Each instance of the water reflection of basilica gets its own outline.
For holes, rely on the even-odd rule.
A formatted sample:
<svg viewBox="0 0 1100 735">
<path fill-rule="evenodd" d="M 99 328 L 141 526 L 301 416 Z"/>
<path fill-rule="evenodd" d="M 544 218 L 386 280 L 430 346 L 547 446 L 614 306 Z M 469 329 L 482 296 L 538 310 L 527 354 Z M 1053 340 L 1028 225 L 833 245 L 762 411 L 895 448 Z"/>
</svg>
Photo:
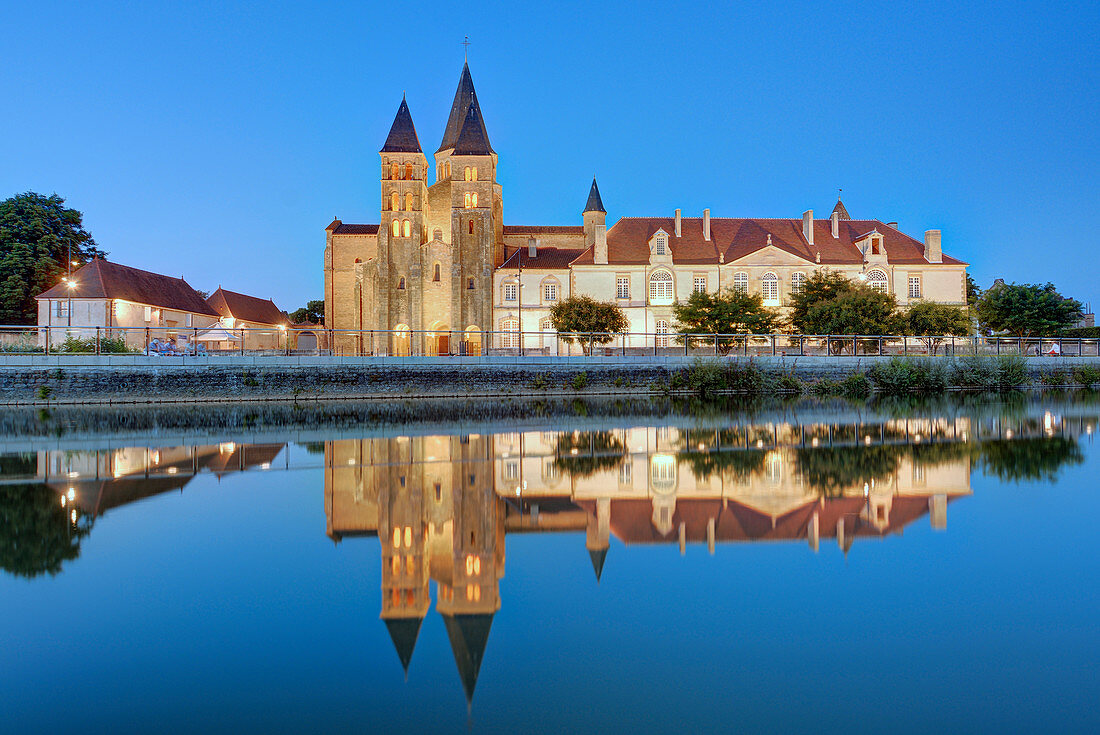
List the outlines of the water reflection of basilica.
<svg viewBox="0 0 1100 735">
<path fill-rule="evenodd" d="M 783 425 L 712 430 L 643 427 L 582 433 L 529 432 L 488 435 L 394 437 L 331 441 L 325 443 L 325 507 L 328 535 L 337 541 L 350 536 L 377 536 L 381 545 L 383 618 L 406 672 L 430 603 L 429 581 L 436 581 L 436 608 L 443 619 L 468 700 L 472 697 L 494 614 L 500 609 L 507 533 L 583 531 L 597 581 L 601 578 L 612 535 L 625 544 L 677 543 L 682 554 L 689 544 L 705 544 L 712 554 L 719 543 L 755 541 L 802 541 L 816 551 L 826 538 L 847 552 L 857 538 L 883 538 L 929 513 L 932 528 L 945 528 L 948 502 L 970 492 L 970 455 L 943 447 L 964 446 L 966 428 L 951 423 L 923 422 L 919 425 L 888 423 L 871 427 L 806 427 Z M 931 451 L 913 451 L 922 440 Z"/>
</svg>

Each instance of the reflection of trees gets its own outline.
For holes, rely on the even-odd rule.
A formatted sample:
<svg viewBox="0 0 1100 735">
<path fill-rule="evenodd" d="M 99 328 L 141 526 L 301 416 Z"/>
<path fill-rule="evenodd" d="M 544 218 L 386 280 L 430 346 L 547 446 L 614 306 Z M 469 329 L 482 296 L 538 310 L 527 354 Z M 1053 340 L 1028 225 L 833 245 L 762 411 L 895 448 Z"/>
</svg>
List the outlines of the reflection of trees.
<svg viewBox="0 0 1100 735">
<path fill-rule="evenodd" d="M 622 463 L 627 451 L 622 439 L 609 431 L 595 431 L 593 432 L 574 432 L 559 435 L 556 443 L 554 464 L 558 468 L 576 478 L 586 477 L 618 467 Z"/>
<path fill-rule="evenodd" d="M 985 473 L 1007 481 L 1055 481 L 1062 466 L 1081 464 L 1085 459 L 1076 439 L 1058 436 L 1054 437 L 987 441 L 982 443 L 980 466 Z"/>
<path fill-rule="evenodd" d="M 0 567 L 13 574 L 30 578 L 45 573 L 54 575 L 60 572 L 63 562 L 74 559 L 79 555 L 81 541 L 91 530 L 90 520 L 76 509 L 62 506 L 57 495 L 49 486 L 42 484 L 14 484 L 0 486 Z M 77 512 L 75 523 L 70 514 Z"/>
<path fill-rule="evenodd" d="M 750 446 L 758 439 L 769 442 L 773 441 L 773 434 L 764 431 L 736 427 L 717 431 L 701 429 L 681 429 L 679 433 L 679 450 L 677 454 L 678 463 L 687 465 L 698 480 L 715 475 L 728 475 L 740 479 L 746 478 L 763 469 L 767 451 L 760 449 L 745 449 L 740 447 Z"/>
<path fill-rule="evenodd" d="M 797 465 L 805 482 L 825 497 L 839 496 L 846 488 L 867 482 L 884 480 L 896 472 L 901 459 L 910 447 L 903 445 L 802 448 L 796 450 Z"/>
</svg>

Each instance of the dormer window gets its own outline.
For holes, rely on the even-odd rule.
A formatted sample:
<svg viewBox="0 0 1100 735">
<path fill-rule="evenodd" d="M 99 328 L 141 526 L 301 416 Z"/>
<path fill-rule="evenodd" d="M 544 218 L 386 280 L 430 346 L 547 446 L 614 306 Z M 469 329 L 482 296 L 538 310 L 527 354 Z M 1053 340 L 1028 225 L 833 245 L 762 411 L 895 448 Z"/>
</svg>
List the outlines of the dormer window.
<svg viewBox="0 0 1100 735">
<path fill-rule="evenodd" d="M 663 234 L 658 234 L 655 239 L 654 250 L 656 255 L 667 255 L 667 236 Z"/>
</svg>

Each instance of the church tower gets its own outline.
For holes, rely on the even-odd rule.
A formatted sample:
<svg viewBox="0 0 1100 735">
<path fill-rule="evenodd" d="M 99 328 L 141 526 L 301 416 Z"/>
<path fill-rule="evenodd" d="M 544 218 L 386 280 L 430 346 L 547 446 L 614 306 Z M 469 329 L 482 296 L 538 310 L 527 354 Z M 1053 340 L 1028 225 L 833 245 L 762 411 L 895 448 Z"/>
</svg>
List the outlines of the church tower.
<svg viewBox="0 0 1100 735">
<path fill-rule="evenodd" d="M 364 275 L 363 291 L 375 311 L 373 322 L 376 329 L 398 331 L 389 338 L 390 344 L 373 345 L 375 353 L 408 354 L 413 347 L 407 331 L 423 329 L 423 255 L 420 247 L 427 240 L 426 225 L 429 210 L 427 185 L 428 161 L 422 149 L 404 96 L 381 152 L 381 212 L 378 233 L 378 257 L 375 273 Z"/>
<path fill-rule="evenodd" d="M 481 349 L 480 333 L 494 329 L 492 322 L 492 272 L 504 259 L 501 186 L 496 182 L 497 155 L 492 148 L 467 63 L 463 68 L 441 144 L 435 155 L 436 167 L 436 183 L 431 187 L 429 196 L 434 214 L 431 218 L 433 240 L 436 233 L 449 245 L 451 287 L 449 308 L 444 309 L 452 331 L 452 342 L 464 341 L 470 351 Z"/>
</svg>

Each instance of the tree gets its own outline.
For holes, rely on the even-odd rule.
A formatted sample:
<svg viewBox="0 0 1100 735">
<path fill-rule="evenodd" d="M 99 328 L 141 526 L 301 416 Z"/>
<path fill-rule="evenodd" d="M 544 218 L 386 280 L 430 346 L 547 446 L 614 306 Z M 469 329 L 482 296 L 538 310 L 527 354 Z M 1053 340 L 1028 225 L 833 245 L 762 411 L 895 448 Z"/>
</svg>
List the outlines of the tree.
<svg viewBox="0 0 1100 735">
<path fill-rule="evenodd" d="M 292 322 L 298 324 L 304 323 L 317 324 L 324 324 L 324 318 L 325 304 L 324 300 L 311 300 L 307 302 L 306 306 L 291 312 L 289 316 Z"/>
<path fill-rule="evenodd" d="M 598 301 L 588 296 L 570 296 L 554 305 L 550 312 L 551 323 L 561 339 L 567 343 L 579 342 L 587 355 L 591 344 L 606 344 L 614 339 L 615 334 L 627 331 L 628 322 L 622 311 L 617 305 Z"/>
<path fill-rule="evenodd" d="M 842 294 L 851 291 L 855 284 L 851 280 L 839 273 L 824 271 L 818 271 L 805 280 L 801 289 L 790 296 L 790 322 L 795 331 L 805 334 L 813 333 L 808 321 L 809 310 L 815 305 L 822 302 L 832 301 Z"/>
<path fill-rule="evenodd" d="M 577 479 L 589 477 L 601 472 L 617 468 L 627 456 L 626 448 L 622 440 L 610 431 L 565 433 L 559 435 L 555 448 L 554 465 Z"/>
<path fill-rule="evenodd" d="M 74 507 L 66 508 L 59 503 L 57 494 L 46 484 L 12 484 L 0 486 L 0 568 L 18 576 L 32 578 L 42 574 L 55 575 L 61 571 L 63 562 L 78 558 L 82 539 L 90 533 L 92 519 Z"/>
<path fill-rule="evenodd" d="M 963 336 L 970 332 L 970 320 L 964 311 L 959 307 L 927 301 L 917 301 L 904 316 L 908 326 L 908 332 L 919 337 L 934 355 L 942 341 L 941 336 Z"/>
<path fill-rule="evenodd" d="M 773 334 L 780 326 L 781 320 L 778 314 L 763 306 L 762 296 L 758 294 L 751 295 L 731 288 L 719 293 L 693 292 L 686 302 L 674 304 L 673 310 L 677 320 L 676 330 L 682 334 Z M 728 352 L 734 344 L 732 339 L 719 340 L 718 348 L 723 354 Z"/>
<path fill-rule="evenodd" d="M 1020 338 L 1035 336 L 1051 336 L 1073 325 L 1082 311 L 1080 302 L 1062 297 L 1051 282 L 1044 285 L 1032 284 L 1008 284 L 998 283 L 983 293 L 977 304 L 978 317 L 984 327 L 995 332 L 1006 332 Z"/>
<path fill-rule="evenodd" d="M 854 285 L 852 289 L 837 296 L 831 300 L 818 302 L 810 307 L 804 320 L 806 333 L 815 334 L 869 335 L 893 334 L 904 331 L 904 323 L 896 314 L 896 300 L 894 296 L 863 285 Z"/>
<path fill-rule="evenodd" d="M 47 196 L 27 191 L 0 202 L 0 324 L 32 324 L 37 322 L 36 296 L 56 284 L 68 269 L 69 255 L 79 265 L 106 254 L 97 248 L 92 236 L 82 227 L 82 213 L 64 206 L 64 199 L 56 195 Z"/>
<path fill-rule="evenodd" d="M 968 306 L 972 307 L 976 305 L 982 294 L 982 289 L 979 287 L 971 274 L 967 273 L 966 276 L 966 296 Z"/>
</svg>

